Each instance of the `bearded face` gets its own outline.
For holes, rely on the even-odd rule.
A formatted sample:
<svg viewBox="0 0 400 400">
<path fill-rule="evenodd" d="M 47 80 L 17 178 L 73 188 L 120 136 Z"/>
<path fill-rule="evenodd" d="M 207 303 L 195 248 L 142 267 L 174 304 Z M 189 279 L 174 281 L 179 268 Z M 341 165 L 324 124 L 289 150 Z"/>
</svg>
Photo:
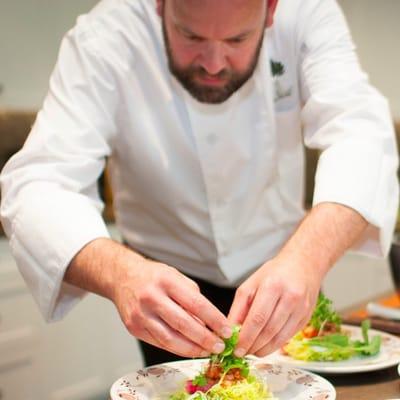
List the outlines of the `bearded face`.
<svg viewBox="0 0 400 400">
<path fill-rule="evenodd" d="M 161 10 L 163 33 L 170 71 L 188 92 L 197 100 L 204 103 L 216 104 L 224 102 L 235 92 L 242 87 L 253 74 L 257 65 L 263 42 L 266 15 L 265 2 L 261 0 L 217 0 L 170 0 L 162 2 Z M 234 7 L 232 3 L 241 3 L 239 7 Z"/>
</svg>

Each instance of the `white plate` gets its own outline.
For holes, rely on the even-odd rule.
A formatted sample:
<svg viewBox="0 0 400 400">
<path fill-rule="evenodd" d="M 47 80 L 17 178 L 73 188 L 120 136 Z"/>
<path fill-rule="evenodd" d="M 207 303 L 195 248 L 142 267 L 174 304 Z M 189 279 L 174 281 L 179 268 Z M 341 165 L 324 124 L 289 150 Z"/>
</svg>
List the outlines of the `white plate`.
<svg viewBox="0 0 400 400">
<path fill-rule="evenodd" d="M 277 363 L 321 373 L 338 374 L 357 373 L 378 370 L 390 367 L 400 363 L 400 338 L 390 334 L 381 331 L 370 329 L 370 336 L 381 335 L 382 339 L 381 351 L 376 356 L 356 357 L 344 361 L 328 362 L 308 362 L 294 359 L 289 356 L 283 355 L 278 351 L 262 359 L 272 363 Z M 361 328 L 348 325 L 343 325 L 344 329 L 350 331 L 352 339 L 362 339 Z"/>
<path fill-rule="evenodd" d="M 168 363 L 146 368 L 125 376 L 116 381 L 111 387 L 110 394 L 112 400 L 161 400 L 168 399 L 169 395 L 183 388 L 186 380 L 193 378 L 208 360 L 187 360 Z M 250 361 L 251 366 L 255 368 L 258 374 L 267 384 L 270 391 L 280 400 L 333 400 L 337 397 L 334 387 L 324 378 L 306 371 L 268 363 L 262 360 Z"/>
</svg>

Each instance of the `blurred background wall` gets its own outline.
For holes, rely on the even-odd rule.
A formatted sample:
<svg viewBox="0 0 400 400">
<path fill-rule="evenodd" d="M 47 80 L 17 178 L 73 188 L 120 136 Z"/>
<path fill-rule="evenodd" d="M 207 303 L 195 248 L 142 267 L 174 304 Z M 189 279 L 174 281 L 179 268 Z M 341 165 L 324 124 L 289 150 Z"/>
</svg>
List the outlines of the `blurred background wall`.
<svg viewBox="0 0 400 400">
<path fill-rule="evenodd" d="M 0 108 L 17 108 L 37 110 L 41 105 L 48 88 L 48 80 L 55 63 L 61 39 L 67 30 L 73 26 L 78 15 L 87 11 L 96 4 L 97 0 L 0 0 L 0 83 L 3 87 L 3 91 L 0 97 Z"/>
<path fill-rule="evenodd" d="M 98 1 L 92 0 L 0 0 L 0 83 L 3 87 L 3 92 L 0 96 L 0 107 L 16 107 L 26 109 L 39 109 L 47 90 L 48 80 L 56 59 L 60 41 L 64 33 L 73 25 L 77 15 L 90 9 Z M 400 50 L 397 42 L 400 37 L 400 0 L 339 0 L 350 26 L 364 69 L 369 73 L 372 83 L 389 99 L 394 117 L 400 120 Z"/>
<path fill-rule="evenodd" d="M 400 12 L 400 0 L 338 0 L 347 18 L 358 52 L 362 66 L 366 70 L 370 77 L 371 82 L 389 99 L 393 115 L 396 120 L 400 120 L 400 50 L 398 42 L 400 35 L 400 26 L 399 22 Z"/>
</svg>

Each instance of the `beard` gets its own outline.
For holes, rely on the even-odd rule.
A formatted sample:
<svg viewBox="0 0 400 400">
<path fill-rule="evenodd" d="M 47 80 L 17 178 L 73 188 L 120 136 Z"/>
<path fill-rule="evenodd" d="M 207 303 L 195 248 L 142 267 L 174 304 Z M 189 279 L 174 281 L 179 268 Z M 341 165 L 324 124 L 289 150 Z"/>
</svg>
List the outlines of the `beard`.
<svg viewBox="0 0 400 400">
<path fill-rule="evenodd" d="M 245 84 L 253 74 L 257 66 L 263 42 L 264 35 L 262 34 L 257 45 L 255 52 L 247 69 L 242 72 L 226 69 L 222 70 L 217 74 L 212 76 L 213 78 L 220 79 L 226 82 L 223 86 L 219 87 L 204 85 L 197 82 L 195 78 L 205 78 L 210 77 L 205 68 L 201 66 L 191 66 L 184 68 L 178 66 L 174 59 L 163 17 L 162 19 L 162 29 L 165 44 L 169 70 L 172 74 L 193 97 L 200 102 L 211 104 L 219 104 L 225 101 Z"/>
</svg>

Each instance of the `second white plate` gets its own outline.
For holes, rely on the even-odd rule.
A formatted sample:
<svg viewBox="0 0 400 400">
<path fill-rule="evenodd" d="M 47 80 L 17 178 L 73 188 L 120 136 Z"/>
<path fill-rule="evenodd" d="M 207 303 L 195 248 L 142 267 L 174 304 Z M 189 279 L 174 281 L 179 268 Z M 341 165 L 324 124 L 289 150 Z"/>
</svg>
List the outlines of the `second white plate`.
<svg viewBox="0 0 400 400">
<path fill-rule="evenodd" d="M 283 355 L 278 351 L 262 359 L 269 362 L 282 364 L 315 372 L 333 374 L 343 374 L 365 372 L 383 369 L 394 366 L 400 363 L 400 338 L 390 334 L 378 330 L 370 329 L 370 336 L 381 335 L 382 339 L 382 343 L 380 353 L 375 356 L 369 357 L 355 357 L 345 361 L 325 362 L 308 362 L 294 359 L 289 356 Z M 361 328 L 343 324 L 343 328 L 351 332 L 351 339 L 362 339 Z"/>
</svg>

